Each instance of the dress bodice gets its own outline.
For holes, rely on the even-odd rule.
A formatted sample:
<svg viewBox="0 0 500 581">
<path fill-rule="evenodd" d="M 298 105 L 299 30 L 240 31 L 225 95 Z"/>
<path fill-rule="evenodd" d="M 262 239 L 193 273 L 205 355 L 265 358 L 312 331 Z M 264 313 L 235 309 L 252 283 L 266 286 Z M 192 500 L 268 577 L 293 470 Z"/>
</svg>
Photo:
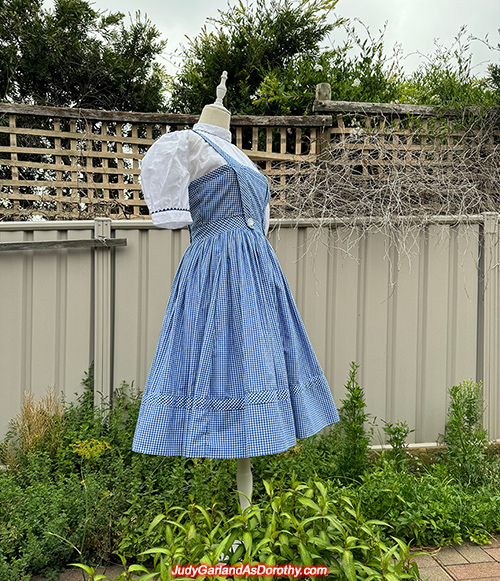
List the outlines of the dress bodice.
<svg viewBox="0 0 500 581">
<path fill-rule="evenodd" d="M 193 242 L 201 232 L 204 236 L 212 228 L 215 234 L 226 224 L 231 228 L 242 227 L 265 233 L 265 210 L 270 198 L 269 186 L 266 177 L 259 172 L 240 163 L 230 156 L 203 134 L 197 133 L 220 154 L 227 163 L 190 183 L 189 188 L 189 202 L 193 222 L 190 228 L 191 235 Z"/>
</svg>

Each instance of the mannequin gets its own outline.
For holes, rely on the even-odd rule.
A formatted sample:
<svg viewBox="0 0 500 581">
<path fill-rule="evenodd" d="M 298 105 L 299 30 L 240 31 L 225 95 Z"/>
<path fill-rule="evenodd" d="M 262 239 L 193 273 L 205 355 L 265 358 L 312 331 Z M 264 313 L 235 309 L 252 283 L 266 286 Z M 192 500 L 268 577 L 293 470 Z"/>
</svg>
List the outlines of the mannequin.
<svg viewBox="0 0 500 581">
<path fill-rule="evenodd" d="M 221 78 L 221 81 L 216 90 L 216 101 L 212 104 L 204 107 L 199 120 L 200 123 L 205 123 L 218 126 L 223 128 L 229 130 L 231 113 L 223 106 L 223 99 L 227 90 L 226 88 L 227 72 L 223 71 Z"/>
<path fill-rule="evenodd" d="M 231 113 L 223 106 L 223 99 L 227 90 L 226 88 L 227 72 L 223 71 L 221 81 L 216 90 L 216 101 L 212 104 L 206 105 L 203 109 L 198 123 L 204 123 L 221 127 L 229 131 Z M 239 495 L 240 504 L 242 512 L 250 506 L 253 486 L 253 481 L 250 458 L 237 458 L 237 484 Z"/>
<path fill-rule="evenodd" d="M 328 383 L 312 347 L 286 279 L 266 235 L 268 222 L 270 193 L 268 181 L 246 154 L 231 143 L 230 113 L 222 104 L 225 91 L 226 72 L 217 90 L 217 100 L 203 109 L 200 119 L 191 130 L 168 132 L 153 143 L 141 162 L 141 186 L 154 226 L 175 230 L 189 225 L 190 243 L 183 255 L 173 282 L 155 353 L 145 385 L 132 446 L 133 451 L 145 454 L 199 458 L 236 458 L 239 499 L 242 511 L 250 507 L 252 490 L 251 457 L 280 453 L 295 445 L 297 438 L 307 438 L 339 419 Z"/>
</svg>

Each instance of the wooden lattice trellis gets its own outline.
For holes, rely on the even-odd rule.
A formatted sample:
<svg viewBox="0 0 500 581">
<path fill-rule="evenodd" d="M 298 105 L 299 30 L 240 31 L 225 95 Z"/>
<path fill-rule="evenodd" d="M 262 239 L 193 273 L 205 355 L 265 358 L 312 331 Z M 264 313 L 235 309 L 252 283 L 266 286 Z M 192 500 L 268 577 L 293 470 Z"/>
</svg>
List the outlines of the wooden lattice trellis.
<svg viewBox="0 0 500 581">
<path fill-rule="evenodd" d="M 487 156 L 499 147 L 500 131 L 495 129 L 482 136 L 481 146 L 471 153 L 478 158 L 469 160 L 466 155 L 476 135 L 451 113 L 436 112 L 432 107 L 323 101 L 318 98 L 314 105 L 315 117 L 271 117 L 233 116 L 231 124 L 234 142 L 259 166 L 270 181 L 274 216 L 297 218 L 302 197 L 322 183 L 318 168 L 327 167 L 334 177 L 349 182 L 351 187 L 362 188 L 412 167 L 427 175 L 453 176 L 458 156 L 467 162 L 464 176 L 472 183 L 482 156 Z M 150 145 L 163 133 L 191 127 L 199 116 L 170 114 L 117 112 L 31 106 L 0 103 L 0 220 L 28 220 L 37 215 L 45 219 L 78 219 L 108 216 L 115 218 L 145 218 L 149 216 L 142 194 L 139 177 L 141 160 Z M 488 168 L 479 179 L 481 191 L 498 193 L 499 176 Z M 328 209 L 334 216 L 337 207 Z"/>
<path fill-rule="evenodd" d="M 151 144 L 165 132 L 179 130 L 193 125 L 199 117 L 191 115 L 116 112 L 6 104 L 0 105 L 0 220 L 25 220 L 37 215 L 49 219 L 78 219 L 106 216 L 117 218 L 145 218 L 149 216 L 142 194 L 139 180 L 141 159 Z M 232 116 L 233 139 L 237 146 L 246 152 L 268 177 L 271 184 L 273 204 L 286 204 L 286 183 L 297 171 L 315 161 L 318 153 L 319 134 L 331 123 L 331 117 L 254 117 Z"/>
<path fill-rule="evenodd" d="M 473 116 L 485 113 L 470 108 L 463 111 L 442 111 L 430 106 L 398 104 L 356 103 L 316 100 L 312 109 L 318 114 L 328 114 L 332 116 L 332 125 L 328 127 L 322 135 L 322 147 L 342 143 L 342 152 L 339 156 L 338 162 L 354 176 L 361 180 L 392 171 L 396 165 L 409 167 L 426 165 L 429 175 L 436 171 L 452 174 L 456 157 L 471 149 L 471 142 L 483 128 L 474 125 Z M 500 145 L 500 128 L 497 122 L 495 128 L 489 127 L 488 135 L 480 135 L 482 152 L 492 152 Z M 497 117 L 498 111 L 493 109 L 489 112 Z"/>
</svg>

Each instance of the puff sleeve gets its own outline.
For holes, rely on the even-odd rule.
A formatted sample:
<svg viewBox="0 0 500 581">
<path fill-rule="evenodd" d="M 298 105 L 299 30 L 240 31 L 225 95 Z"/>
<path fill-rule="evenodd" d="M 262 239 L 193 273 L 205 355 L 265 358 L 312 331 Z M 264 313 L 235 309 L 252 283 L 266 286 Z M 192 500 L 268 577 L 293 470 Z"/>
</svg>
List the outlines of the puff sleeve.
<svg viewBox="0 0 500 581">
<path fill-rule="evenodd" d="M 161 228 L 174 229 L 181 228 L 192 223 L 192 219 L 189 207 L 189 196 L 188 187 L 191 179 L 188 168 L 188 146 L 187 131 L 176 131 L 162 136 L 151 146 L 142 160 L 141 169 L 141 187 L 154 225 Z"/>
</svg>

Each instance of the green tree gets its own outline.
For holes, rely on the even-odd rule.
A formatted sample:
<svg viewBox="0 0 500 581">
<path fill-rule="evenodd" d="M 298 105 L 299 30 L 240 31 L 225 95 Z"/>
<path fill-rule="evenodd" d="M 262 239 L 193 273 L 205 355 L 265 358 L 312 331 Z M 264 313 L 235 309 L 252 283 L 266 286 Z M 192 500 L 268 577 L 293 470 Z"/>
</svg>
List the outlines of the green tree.
<svg viewBox="0 0 500 581">
<path fill-rule="evenodd" d="M 256 110 L 252 103 L 252 98 L 268 73 L 287 68 L 298 53 L 312 61 L 316 60 L 321 51 L 321 44 L 328 35 L 341 21 L 328 23 L 326 19 L 339 0 L 301 0 L 297 2 L 290 0 L 258 0 L 252 5 L 239 0 L 238 4 L 228 7 L 227 12 L 219 11 L 218 18 L 209 19 L 216 29 L 210 33 L 205 26 L 199 35 L 189 41 L 182 54 L 183 62 L 180 70 L 172 82 L 172 93 L 169 105 L 170 111 L 186 113 L 199 113 L 203 106 L 214 101 L 215 88 L 219 83 L 222 70 L 228 71 L 228 92 L 226 96 L 226 105 L 233 114 L 255 114 Z"/>
<path fill-rule="evenodd" d="M 495 98 L 497 105 L 500 101 L 500 64 L 490 64 L 488 68 L 489 70 L 488 80 L 494 92 Z M 500 44 L 498 44 L 496 50 L 500 50 Z"/>
<path fill-rule="evenodd" d="M 384 31 L 378 39 L 372 37 L 367 29 L 367 39 L 362 39 L 352 25 L 345 25 L 347 40 L 343 45 L 322 51 L 313 59 L 302 53 L 295 55 L 283 68 L 276 68 L 268 72 L 256 92 L 254 103 L 256 114 L 277 114 L 282 115 L 311 113 L 311 108 L 316 85 L 325 81 L 332 86 L 332 100 L 358 102 L 390 102 L 397 99 L 400 93 L 399 84 L 402 74 L 397 62 L 392 62 L 385 56 L 383 41 Z M 354 55 L 352 48 L 356 48 Z"/>
<path fill-rule="evenodd" d="M 462 26 L 450 47 L 437 45 L 434 53 L 426 56 L 423 63 L 409 76 L 401 86 L 401 102 L 429 105 L 446 108 L 460 108 L 466 106 L 478 106 L 489 107 L 495 104 L 495 97 L 489 86 L 488 80 L 479 78 L 474 75 L 472 63 L 472 54 L 470 50 L 470 45 L 465 39 L 467 32 L 466 27 Z"/>
<path fill-rule="evenodd" d="M 167 41 L 160 40 L 160 34 L 155 26 L 138 12 L 128 27 L 123 22 L 124 14 L 118 12 L 108 14 L 94 10 L 86 0 L 55 0 L 53 10 L 43 10 L 41 0 L 2 0 L 0 4 L 0 99 L 31 104 L 144 111 L 154 111 L 163 108 L 164 69 L 153 60 L 164 50 Z"/>
<path fill-rule="evenodd" d="M 494 64 L 496 65 L 491 65 L 489 71 L 490 75 L 490 79 L 497 92 L 499 92 L 500 94 L 500 65 Z"/>
</svg>

